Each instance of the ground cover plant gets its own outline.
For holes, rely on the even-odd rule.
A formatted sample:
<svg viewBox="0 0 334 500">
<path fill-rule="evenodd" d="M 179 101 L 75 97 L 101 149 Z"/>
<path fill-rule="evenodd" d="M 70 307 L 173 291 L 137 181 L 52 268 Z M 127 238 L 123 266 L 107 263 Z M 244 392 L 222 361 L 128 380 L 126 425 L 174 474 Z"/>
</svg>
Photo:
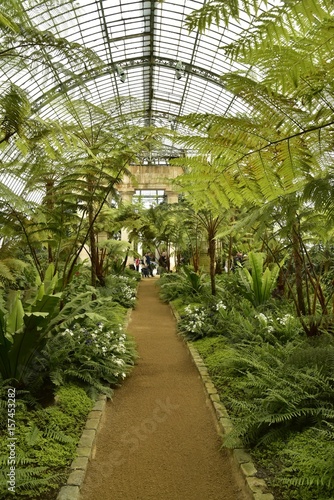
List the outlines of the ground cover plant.
<svg viewBox="0 0 334 500">
<path fill-rule="evenodd" d="M 55 403 L 47 407 L 29 408 L 29 401 L 25 401 L 24 394 L 17 403 L 15 435 L 17 439 L 15 449 L 16 471 L 16 486 L 14 494 L 8 490 L 8 478 L 7 474 L 8 460 L 8 444 L 6 422 L 6 418 L 1 419 L 0 448 L 1 463 L 0 486 L 0 494 L 2 499 L 21 498 L 56 498 L 60 484 L 66 482 L 70 463 L 75 458 L 76 444 L 84 427 L 87 416 L 93 405 L 93 401 L 82 388 L 72 385 L 64 385 L 55 391 Z M 3 387 L 2 396 L 5 391 L 6 387 Z"/>
<path fill-rule="evenodd" d="M 256 296 L 253 292 L 252 285 L 258 275 L 266 276 L 262 269 L 256 274 L 249 263 L 246 274 L 244 268 L 234 273 L 217 276 L 217 294 L 210 297 L 207 293 L 192 295 L 184 284 L 185 294 L 180 293 L 182 273 L 177 280 L 174 276 L 163 276 L 160 280 L 161 295 L 164 300 L 169 300 L 179 313 L 179 330 L 186 339 L 192 341 L 205 361 L 210 374 L 233 421 L 234 429 L 224 440 L 224 446 L 237 448 L 241 444 L 251 452 L 257 468 L 259 477 L 263 477 L 276 498 L 281 500 L 330 499 L 334 496 L 333 470 L 334 378 L 334 340 L 330 330 L 314 337 L 306 335 L 292 300 L 270 294 L 262 301 L 259 288 Z M 201 277 L 209 283 L 209 275 Z"/>
</svg>

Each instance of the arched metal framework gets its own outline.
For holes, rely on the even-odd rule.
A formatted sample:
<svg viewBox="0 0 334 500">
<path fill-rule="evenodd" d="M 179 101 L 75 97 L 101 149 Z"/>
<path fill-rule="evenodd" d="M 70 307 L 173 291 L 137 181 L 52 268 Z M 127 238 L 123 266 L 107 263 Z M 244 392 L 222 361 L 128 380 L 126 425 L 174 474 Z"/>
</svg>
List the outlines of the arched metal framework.
<svg viewBox="0 0 334 500">
<path fill-rule="evenodd" d="M 162 126 L 174 129 L 178 127 L 176 118 L 191 113 L 235 114 L 245 110 L 245 104 L 239 99 L 231 95 L 223 86 L 220 78 L 221 74 L 242 68 L 232 63 L 221 48 L 235 40 L 254 20 L 245 13 L 241 12 L 240 20 L 225 26 L 213 26 L 203 34 L 196 30 L 189 33 L 185 25 L 186 16 L 203 5 L 206 0 L 57 0 L 23 0 L 22 4 L 32 25 L 60 37 L 80 44 L 94 51 L 101 61 L 94 69 L 90 68 L 72 78 L 62 70 L 57 71 L 57 60 L 50 71 L 29 71 L 29 63 L 18 72 L 0 67 L 0 83 L 11 81 L 26 91 L 33 105 L 33 111 L 43 118 L 66 120 L 64 107 L 59 105 L 64 97 L 85 99 L 98 106 L 109 100 L 120 98 L 120 104 L 112 113 L 120 119 L 140 125 Z M 268 2 L 263 2 L 263 9 L 268 9 Z"/>
<path fill-rule="evenodd" d="M 239 22 L 222 27 L 214 26 L 203 34 L 195 31 L 189 33 L 185 26 L 186 16 L 194 10 L 200 8 L 206 0 L 183 0 L 158 2 L 154 0 L 53 0 L 34 2 L 31 8 L 29 0 L 24 0 L 23 5 L 33 25 L 42 30 L 50 31 L 55 35 L 83 45 L 93 50 L 105 65 L 82 73 L 75 82 L 64 74 L 50 74 L 32 75 L 28 69 L 15 75 L 0 74 L 2 82 L 7 75 L 13 82 L 26 89 L 32 100 L 35 110 L 46 116 L 58 116 L 57 101 L 60 94 L 66 93 L 71 97 L 83 97 L 98 105 L 107 99 L 130 96 L 136 99 L 118 110 L 128 118 L 133 114 L 133 119 L 148 124 L 172 123 L 176 117 L 194 112 L 232 114 L 244 109 L 243 103 L 229 94 L 223 87 L 220 80 L 221 74 L 237 69 L 224 54 L 221 48 L 235 40 L 252 21 L 246 13 L 242 14 Z M 123 79 L 119 72 L 124 72 Z"/>
</svg>

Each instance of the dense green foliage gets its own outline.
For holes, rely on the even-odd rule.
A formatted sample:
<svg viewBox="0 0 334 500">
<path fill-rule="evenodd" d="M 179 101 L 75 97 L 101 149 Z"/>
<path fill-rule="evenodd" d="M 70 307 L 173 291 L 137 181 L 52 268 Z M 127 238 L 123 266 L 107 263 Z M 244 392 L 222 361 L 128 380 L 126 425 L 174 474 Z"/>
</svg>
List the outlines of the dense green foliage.
<svg viewBox="0 0 334 500">
<path fill-rule="evenodd" d="M 240 438 L 252 451 L 279 500 L 328 500 L 333 498 L 334 354 L 333 163 L 333 0 L 287 0 L 275 5 L 257 0 L 209 0 L 187 17 L 187 27 L 200 33 L 214 23 L 221 27 L 238 22 L 246 11 L 254 20 L 238 39 L 219 49 L 240 70 L 220 76 L 225 90 L 243 102 L 246 113 L 191 115 L 179 119 L 192 134 L 176 138 L 183 150 L 189 148 L 193 154 L 173 160 L 185 170 L 176 182 L 185 200 L 171 208 L 165 203 L 149 210 L 120 206 L 117 189 L 130 163 L 159 144 L 162 136 L 173 136 L 171 131 L 127 125 L 109 110 L 127 103 L 122 97 L 98 107 L 83 98 L 72 101 L 58 84 L 48 95 L 51 100 L 56 96 L 64 122 L 45 122 L 32 107 L 27 91 L 7 81 L 1 84 L 0 109 L 0 150 L 11 149 L 1 160 L 1 171 L 24 179 L 27 193 L 40 189 L 41 203 L 28 202 L 0 181 L 0 359 L 1 415 L 6 417 L 5 389 L 9 385 L 17 390 L 19 457 L 18 493 L 35 499 L 64 481 L 64 469 L 72 458 L 77 429 L 89 406 L 86 394 L 111 393 L 111 386 L 121 382 L 133 365 L 134 347 L 123 330 L 127 308 L 134 308 L 136 283 L 140 276 L 125 271 L 131 246 L 115 239 L 122 226 L 127 228 L 132 244 L 142 243 L 156 253 L 174 253 L 178 273 L 166 274 L 160 279 L 162 299 L 173 302 L 180 312 L 179 328 L 186 338 L 196 342 L 236 426 L 224 444 L 232 447 Z M 34 27 L 29 18 L 41 4 L 32 1 L 25 12 L 23 2 L 4 0 L 0 7 L 0 59 L 6 75 L 28 70 L 35 75 L 42 71 L 67 75 L 73 85 L 80 85 L 91 72 L 105 65 L 92 51 Z M 72 3 L 61 2 L 55 6 L 65 17 Z M 244 266 L 237 268 L 233 258 L 239 252 L 245 256 Z M 72 415 L 68 411 L 68 402 L 74 400 Z M 84 248 L 88 262 L 81 262 Z M 1 451 L 5 452 L 2 432 Z"/>
<path fill-rule="evenodd" d="M 179 330 L 188 339 L 194 341 L 208 368 L 210 374 L 233 421 L 233 430 L 225 437 L 224 444 L 229 447 L 239 447 L 240 439 L 244 446 L 250 449 L 259 471 L 275 494 L 275 498 L 288 500 L 320 499 L 327 500 L 334 495 L 333 471 L 334 381 L 333 377 L 334 355 L 334 341 L 331 334 L 324 334 L 315 338 L 307 337 L 291 303 L 281 298 L 268 297 L 262 304 L 255 303 L 248 294 L 242 295 L 245 286 L 236 269 L 235 274 L 219 276 L 219 294 L 210 297 L 205 293 L 192 296 L 187 292 L 186 276 L 180 274 L 177 281 L 174 276 L 164 276 L 160 279 L 161 295 L 173 303 L 180 315 Z M 180 280 L 185 281 L 184 294 L 180 294 Z M 201 277 L 209 283 L 209 275 Z"/>
<path fill-rule="evenodd" d="M 61 387 L 55 394 L 55 404 L 46 407 L 28 411 L 27 405 L 23 402 L 18 405 L 15 417 L 16 422 L 15 435 L 17 439 L 15 448 L 16 458 L 16 479 L 15 498 L 45 498 L 52 490 L 55 494 L 62 483 L 66 481 L 68 467 L 75 456 L 76 444 L 82 432 L 87 416 L 93 405 L 93 401 L 88 397 L 83 389 L 71 385 Z M 7 419 L 3 419 L 0 434 L 0 457 L 1 462 L 0 489 L 1 499 L 12 499 L 14 495 L 7 490 L 8 486 L 7 481 L 8 441 L 5 426 Z"/>
</svg>

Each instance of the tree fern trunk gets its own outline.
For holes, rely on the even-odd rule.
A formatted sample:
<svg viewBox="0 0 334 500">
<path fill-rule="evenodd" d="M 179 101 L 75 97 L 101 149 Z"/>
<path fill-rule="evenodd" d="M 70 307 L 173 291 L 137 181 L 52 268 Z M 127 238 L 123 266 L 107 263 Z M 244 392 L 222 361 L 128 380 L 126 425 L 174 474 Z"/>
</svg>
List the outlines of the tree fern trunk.
<svg viewBox="0 0 334 500">
<path fill-rule="evenodd" d="M 97 243 L 96 243 L 94 223 L 95 219 L 94 214 L 94 201 L 93 203 L 94 195 L 94 181 L 91 175 L 87 175 L 87 185 L 88 191 L 91 196 L 87 203 L 88 207 L 89 236 L 90 247 L 91 269 L 91 285 L 96 288 L 97 281 L 98 259 Z"/>
<path fill-rule="evenodd" d="M 47 209 L 50 215 L 53 212 L 54 208 L 54 196 L 53 194 L 54 182 L 52 179 L 48 179 L 45 186 L 46 192 L 45 200 Z M 50 242 L 48 242 L 48 259 L 49 263 L 50 263 L 54 262 L 53 251 Z M 50 237 L 49 235 L 48 239 L 49 241 Z"/>
<path fill-rule="evenodd" d="M 227 265 L 227 272 L 230 273 L 231 271 L 231 266 L 233 255 L 232 257 L 232 253 L 233 239 L 231 234 L 229 237 L 228 258 Z"/>
<path fill-rule="evenodd" d="M 195 273 L 196 272 L 198 272 L 199 268 L 199 254 L 198 239 L 196 235 L 195 244 L 195 248 L 192 257 L 193 265 Z"/>
<path fill-rule="evenodd" d="M 215 264 L 216 246 L 216 242 L 214 237 L 209 237 L 209 247 L 208 251 L 210 260 L 210 271 L 211 291 L 212 295 L 216 295 L 216 291 L 215 270 Z"/>
<path fill-rule="evenodd" d="M 89 234 L 90 246 L 91 268 L 91 285 L 96 288 L 97 280 L 97 269 L 98 265 L 97 260 L 98 258 L 96 242 L 95 238 L 94 223 L 93 225 L 94 217 L 93 208 L 91 203 L 90 203 L 88 208 L 89 220 L 90 229 Z"/>
<path fill-rule="evenodd" d="M 294 222 L 292 226 L 292 249 L 295 271 L 295 278 L 297 298 L 298 310 L 297 312 L 299 316 L 306 314 L 305 302 L 303 292 L 303 264 L 301 256 L 301 250 L 299 240 L 299 222 Z"/>
</svg>

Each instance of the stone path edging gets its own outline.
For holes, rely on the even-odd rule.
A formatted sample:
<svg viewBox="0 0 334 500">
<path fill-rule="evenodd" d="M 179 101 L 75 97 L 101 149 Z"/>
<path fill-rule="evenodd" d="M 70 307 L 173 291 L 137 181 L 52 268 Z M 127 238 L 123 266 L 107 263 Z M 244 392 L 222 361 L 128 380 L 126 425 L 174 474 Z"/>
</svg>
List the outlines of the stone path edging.
<svg viewBox="0 0 334 500">
<path fill-rule="evenodd" d="M 89 461 L 93 455 L 94 451 L 94 444 L 98 429 L 106 403 L 106 395 L 100 395 L 93 408 L 88 415 L 85 427 L 83 431 L 76 450 L 77 457 L 72 461 L 70 474 L 67 481 L 67 484 L 61 488 L 57 497 L 57 500 L 79 500 L 80 490 L 84 481 Z"/>
<path fill-rule="evenodd" d="M 188 341 L 179 333 L 180 338 L 184 341 L 187 346 L 192 359 L 198 370 L 203 383 L 206 394 L 212 405 L 216 419 L 216 422 L 219 434 L 222 436 L 229 434 L 233 428 L 233 424 L 224 405 L 221 401 L 217 390 L 211 379 L 205 364 L 199 353 L 192 342 Z M 253 500 L 274 500 L 274 496 L 268 492 L 268 488 L 266 483 L 263 479 L 256 477 L 257 470 L 248 452 L 241 447 L 232 450 L 232 454 L 233 458 L 240 470 L 251 495 L 253 496 Z M 180 322 L 180 316 L 172 304 L 170 304 L 171 310 L 177 322 Z"/>
<path fill-rule="evenodd" d="M 107 396 L 105 395 L 99 395 L 94 406 L 87 416 L 87 420 L 76 450 L 76 457 L 72 462 L 70 467 L 71 471 L 67 480 L 67 484 L 61 487 L 56 500 L 80 500 L 80 493 L 86 474 L 89 462 L 94 455 L 95 440 L 104 410 L 106 406 Z M 124 327 L 126 329 L 131 319 L 132 308 L 127 311 Z"/>
<path fill-rule="evenodd" d="M 104 410 L 106 406 L 106 395 L 100 395 L 97 400 L 93 408 L 88 415 L 86 424 L 77 447 L 77 456 L 72 462 L 70 467 L 71 471 L 66 485 L 61 488 L 56 500 L 80 500 L 80 491 L 84 481 L 89 462 L 94 455 L 95 440 Z M 225 435 L 229 433 L 233 427 L 232 422 L 225 407 L 220 400 L 219 394 L 212 381 L 209 375 L 205 364 L 198 352 L 191 342 L 186 341 L 181 334 L 180 336 L 187 346 L 190 354 L 199 372 L 206 393 L 213 407 L 218 430 L 221 435 Z M 257 470 L 249 454 L 242 448 L 237 448 L 232 451 L 232 455 L 240 470 L 251 495 L 253 496 L 253 500 L 274 500 L 274 496 L 270 493 L 266 493 L 267 486 L 264 480 L 256 477 Z M 170 303 L 172 313 L 178 323 L 180 318 L 178 313 Z M 125 329 L 131 320 L 131 314 L 132 310 L 130 309 L 127 314 L 125 324 Z"/>
</svg>

